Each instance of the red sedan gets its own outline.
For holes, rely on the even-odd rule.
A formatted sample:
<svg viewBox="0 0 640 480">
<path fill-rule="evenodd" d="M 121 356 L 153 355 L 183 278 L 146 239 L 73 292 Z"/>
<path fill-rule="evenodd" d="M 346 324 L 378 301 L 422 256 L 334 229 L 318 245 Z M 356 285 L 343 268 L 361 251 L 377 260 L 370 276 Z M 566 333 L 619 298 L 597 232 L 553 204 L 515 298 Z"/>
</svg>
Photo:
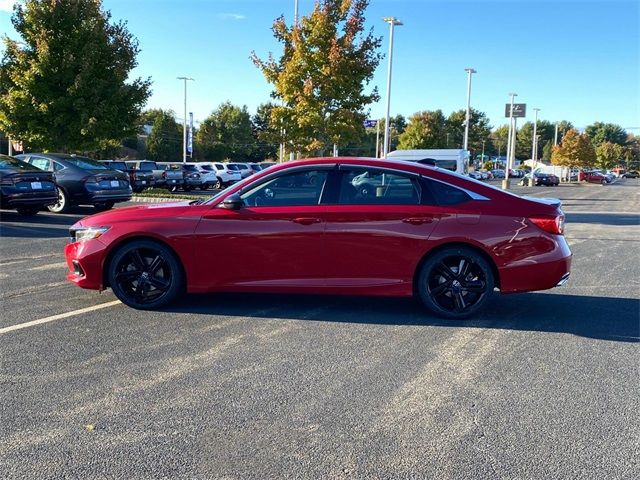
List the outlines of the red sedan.
<svg viewBox="0 0 640 480">
<path fill-rule="evenodd" d="M 448 318 L 466 318 L 484 307 L 496 289 L 506 293 L 548 289 L 564 283 L 569 276 L 571 253 L 563 235 L 564 216 L 557 201 L 520 197 L 463 176 L 431 166 L 407 162 L 357 158 L 325 158 L 280 164 L 248 178 L 205 201 L 125 207 L 85 218 L 70 228 L 71 242 L 64 248 L 69 271 L 67 278 L 81 287 L 100 290 L 110 287 L 122 302 L 134 308 L 155 309 L 171 302 L 182 292 L 275 292 L 399 296 L 417 295 L 432 312 Z"/>
</svg>

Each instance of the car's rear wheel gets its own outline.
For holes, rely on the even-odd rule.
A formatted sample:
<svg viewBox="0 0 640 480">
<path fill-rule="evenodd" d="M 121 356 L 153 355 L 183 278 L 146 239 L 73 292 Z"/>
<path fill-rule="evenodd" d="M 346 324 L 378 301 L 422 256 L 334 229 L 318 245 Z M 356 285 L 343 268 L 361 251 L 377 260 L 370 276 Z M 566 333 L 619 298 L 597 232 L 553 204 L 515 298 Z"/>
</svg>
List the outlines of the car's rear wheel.
<svg viewBox="0 0 640 480">
<path fill-rule="evenodd" d="M 468 247 L 449 247 L 436 252 L 427 258 L 420 271 L 418 279 L 418 293 L 424 305 L 436 315 L 452 319 L 462 319 L 471 316 L 483 308 L 492 295 L 495 283 L 493 272 L 489 262 L 479 253 Z"/>
<path fill-rule="evenodd" d="M 70 206 L 68 197 L 66 193 L 62 188 L 58 188 L 58 199 L 57 203 L 48 206 L 49 211 L 56 213 L 64 213 L 69 210 Z"/>
<path fill-rule="evenodd" d="M 22 206 L 24 207 L 17 207 L 16 209 L 19 214 L 23 216 L 32 216 L 36 215 L 39 211 L 41 207 L 26 206 Z"/>
<path fill-rule="evenodd" d="M 137 240 L 122 246 L 113 256 L 108 267 L 108 277 L 109 283 L 115 295 L 126 305 L 139 309 L 153 309 L 161 307 L 174 301 L 183 290 L 185 279 L 183 271 L 179 261 L 175 254 L 167 247 L 159 243 L 148 240 Z"/>
<path fill-rule="evenodd" d="M 222 187 L 222 181 L 218 176 L 216 180 L 217 181 L 213 184 L 213 188 L 216 189 L 221 189 Z"/>
</svg>

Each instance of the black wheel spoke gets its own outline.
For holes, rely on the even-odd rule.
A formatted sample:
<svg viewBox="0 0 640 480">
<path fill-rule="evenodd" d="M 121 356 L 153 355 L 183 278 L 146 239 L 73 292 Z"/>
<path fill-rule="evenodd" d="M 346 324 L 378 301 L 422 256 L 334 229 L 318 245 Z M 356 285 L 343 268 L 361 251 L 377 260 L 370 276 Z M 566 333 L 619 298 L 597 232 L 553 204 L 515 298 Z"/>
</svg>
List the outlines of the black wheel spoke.
<svg viewBox="0 0 640 480">
<path fill-rule="evenodd" d="M 126 281 L 128 280 L 130 281 L 140 276 L 142 272 L 139 270 L 128 270 L 120 272 L 115 276 L 115 277 L 118 282 Z"/>
<path fill-rule="evenodd" d="M 138 269 L 142 271 L 146 270 L 147 266 L 140 254 L 139 250 L 135 249 L 136 250 L 132 250 L 130 254 L 132 259 L 134 263 L 137 268 Z"/>
<path fill-rule="evenodd" d="M 469 273 L 469 269 L 471 264 L 468 260 L 464 258 L 460 260 L 458 271 L 458 276 L 460 280 L 464 280 L 468 275 Z"/>
<path fill-rule="evenodd" d="M 429 290 L 431 291 L 430 292 L 430 293 L 435 296 L 439 296 L 444 294 L 445 293 L 449 290 L 450 286 L 449 282 L 444 282 Z"/>
<path fill-rule="evenodd" d="M 462 292 L 458 292 L 453 295 L 454 303 L 454 310 L 458 312 L 459 312 L 463 311 L 466 307 L 467 306 L 461 293 Z"/>
<path fill-rule="evenodd" d="M 152 286 L 159 290 L 164 291 L 168 289 L 170 285 L 170 282 L 163 279 L 160 279 L 156 277 L 149 277 L 148 279 L 148 283 Z"/>
<path fill-rule="evenodd" d="M 476 280 L 472 281 L 469 281 L 464 283 L 464 289 L 469 292 L 478 293 L 483 293 L 485 289 L 485 283 L 480 280 Z"/>
<path fill-rule="evenodd" d="M 437 265 L 437 271 L 440 272 L 443 277 L 450 281 L 455 279 L 456 278 L 456 274 L 452 271 L 450 267 L 448 266 L 443 262 L 442 262 Z"/>
<path fill-rule="evenodd" d="M 155 274 L 162 264 L 163 262 L 163 258 L 159 255 L 157 255 L 153 260 L 149 266 L 147 270 L 151 275 Z"/>
</svg>

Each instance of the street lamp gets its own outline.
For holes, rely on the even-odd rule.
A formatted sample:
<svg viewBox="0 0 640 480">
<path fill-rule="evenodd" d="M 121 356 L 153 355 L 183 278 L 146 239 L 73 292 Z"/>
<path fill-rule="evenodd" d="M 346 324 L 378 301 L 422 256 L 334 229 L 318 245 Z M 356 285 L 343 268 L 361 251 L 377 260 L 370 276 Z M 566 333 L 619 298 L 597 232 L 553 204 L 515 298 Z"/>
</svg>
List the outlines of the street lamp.
<svg viewBox="0 0 640 480">
<path fill-rule="evenodd" d="M 471 84 L 471 80 L 472 74 L 477 73 L 476 69 L 470 68 L 466 68 L 465 70 L 468 74 L 467 98 L 466 115 L 465 123 L 464 146 L 464 150 L 468 150 L 468 142 L 470 119 L 470 106 Z"/>
<path fill-rule="evenodd" d="M 183 127 L 183 163 L 186 163 L 187 151 L 187 133 L 186 128 L 187 106 L 187 81 L 196 81 L 192 78 L 188 77 L 177 77 L 177 79 L 184 81 L 184 104 Z"/>
<path fill-rule="evenodd" d="M 390 104 L 390 93 L 392 73 L 393 36 L 395 26 L 401 26 L 404 24 L 394 17 L 384 17 L 383 20 L 387 23 L 389 23 L 390 29 L 389 54 L 388 66 L 387 85 L 386 111 L 385 118 L 385 127 L 383 149 L 383 158 L 386 158 L 389 150 Z"/>
<path fill-rule="evenodd" d="M 536 138 L 537 130 L 537 126 L 538 112 L 541 110 L 538 108 L 534 108 L 534 125 L 533 129 L 532 146 L 532 160 L 537 163 L 537 145 Z"/>
</svg>

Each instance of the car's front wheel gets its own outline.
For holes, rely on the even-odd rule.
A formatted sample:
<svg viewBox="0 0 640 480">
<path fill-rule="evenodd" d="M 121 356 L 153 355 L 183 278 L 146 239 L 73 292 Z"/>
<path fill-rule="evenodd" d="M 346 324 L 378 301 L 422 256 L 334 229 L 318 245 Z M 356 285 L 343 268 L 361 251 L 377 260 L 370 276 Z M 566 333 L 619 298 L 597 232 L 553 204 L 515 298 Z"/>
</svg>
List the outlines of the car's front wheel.
<svg viewBox="0 0 640 480">
<path fill-rule="evenodd" d="M 116 251 L 107 267 L 109 284 L 117 298 L 127 305 L 137 309 L 155 309 L 166 305 L 174 301 L 183 290 L 185 279 L 181 264 L 176 256 L 168 247 L 151 240 L 137 240 L 125 245 Z"/>
<path fill-rule="evenodd" d="M 424 305 L 436 315 L 452 319 L 462 319 L 471 316 L 483 308 L 492 295 L 495 283 L 493 272 L 489 263 L 482 255 L 470 248 L 461 246 L 445 248 L 431 255 L 425 262 L 421 268 L 418 279 L 418 293 Z"/>
</svg>

